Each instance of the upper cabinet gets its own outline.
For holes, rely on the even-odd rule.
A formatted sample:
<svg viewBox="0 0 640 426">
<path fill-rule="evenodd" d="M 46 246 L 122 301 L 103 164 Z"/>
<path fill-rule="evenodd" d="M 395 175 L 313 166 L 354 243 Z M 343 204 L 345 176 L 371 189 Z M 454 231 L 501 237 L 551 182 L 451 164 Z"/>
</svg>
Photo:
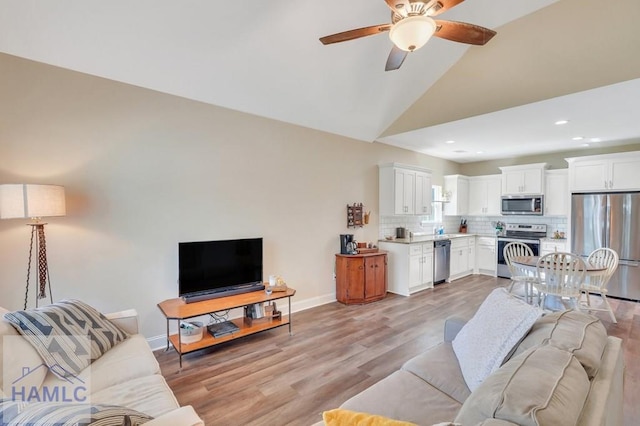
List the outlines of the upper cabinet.
<svg viewBox="0 0 640 426">
<path fill-rule="evenodd" d="M 432 182 L 431 173 L 423 172 L 416 172 L 415 179 L 415 209 L 414 211 L 416 215 L 430 215 L 432 212 Z"/>
<path fill-rule="evenodd" d="M 380 215 L 426 215 L 431 214 L 431 205 L 432 201 L 431 190 L 431 171 L 427 169 L 395 163 L 391 163 L 379 166 L 379 203 Z"/>
<path fill-rule="evenodd" d="M 640 152 L 631 152 L 571 158 L 565 159 L 569 164 L 569 189 L 571 192 L 582 191 L 602 191 L 635 190 L 640 189 Z"/>
<path fill-rule="evenodd" d="M 500 215 L 501 191 L 501 175 L 488 175 L 482 176 L 469 177 L 469 202 L 468 215 Z"/>
<path fill-rule="evenodd" d="M 569 213 L 569 197 L 570 197 L 568 189 L 568 169 L 560 169 L 546 171 L 546 177 L 544 197 L 544 215 L 551 216 L 567 216 Z"/>
<path fill-rule="evenodd" d="M 461 175 L 449 175 L 444 177 L 444 197 L 449 202 L 445 203 L 443 209 L 444 215 L 457 216 L 467 215 L 469 211 L 469 178 Z"/>
<path fill-rule="evenodd" d="M 544 183 L 546 163 L 531 164 L 516 166 L 510 166 L 500 167 L 502 174 L 502 194 L 506 195 L 519 194 L 542 194 L 544 190 Z"/>
</svg>

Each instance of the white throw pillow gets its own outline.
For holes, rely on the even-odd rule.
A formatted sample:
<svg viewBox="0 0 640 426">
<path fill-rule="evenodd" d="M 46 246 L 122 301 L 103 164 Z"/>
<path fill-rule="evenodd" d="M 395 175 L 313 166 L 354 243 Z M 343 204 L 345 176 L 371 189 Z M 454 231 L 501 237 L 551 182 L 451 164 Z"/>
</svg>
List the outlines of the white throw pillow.
<svg viewBox="0 0 640 426">
<path fill-rule="evenodd" d="M 465 382 L 472 392 L 492 373 L 500 367 L 504 359 L 512 349 L 530 329 L 536 320 L 542 315 L 543 311 L 539 308 L 529 305 L 523 301 L 510 295 L 505 288 L 499 288 L 492 291 L 483 302 L 471 320 L 463 327 L 452 342 L 454 352 L 458 360 Z"/>
</svg>

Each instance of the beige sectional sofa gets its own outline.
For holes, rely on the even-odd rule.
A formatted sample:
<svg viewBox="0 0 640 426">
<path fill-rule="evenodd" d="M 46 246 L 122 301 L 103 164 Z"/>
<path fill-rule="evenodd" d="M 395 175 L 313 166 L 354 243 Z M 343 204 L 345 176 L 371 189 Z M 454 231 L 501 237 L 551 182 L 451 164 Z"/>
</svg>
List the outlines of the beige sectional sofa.
<svg viewBox="0 0 640 426">
<path fill-rule="evenodd" d="M 479 425 L 574 425 L 589 426 L 622 424 L 623 390 L 624 369 L 622 343 L 619 338 L 607 336 L 606 331 L 598 319 L 582 312 L 566 311 L 541 316 L 498 370 L 492 373 L 472 393 L 467 386 L 451 343 L 466 322 L 461 318 L 451 318 L 446 321 L 443 343 L 406 362 L 399 370 L 342 404 L 341 409 L 372 414 L 423 425 L 452 422 L 466 426 Z"/>
<path fill-rule="evenodd" d="M 0 385 L 4 398 L 17 399 L 21 396 L 35 396 L 36 403 L 40 399 L 73 401 L 77 397 L 79 384 L 86 388 L 86 401 L 91 404 L 110 405 L 125 407 L 155 418 L 145 424 L 152 426 L 195 426 L 204 424 L 191 406 L 181 407 L 160 372 L 159 365 L 143 335 L 138 333 L 138 317 L 134 309 L 105 316 L 130 335 L 111 349 L 71 379 L 62 379 L 50 372 L 43 363 L 43 359 L 3 316 L 8 311 L 0 307 L 0 355 L 3 361 Z M 20 380 L 18 390 L 10 384 L 16 382 L 15 376 Z M 43 397 L 46 391 L 49 397 Z"/>
</svg>

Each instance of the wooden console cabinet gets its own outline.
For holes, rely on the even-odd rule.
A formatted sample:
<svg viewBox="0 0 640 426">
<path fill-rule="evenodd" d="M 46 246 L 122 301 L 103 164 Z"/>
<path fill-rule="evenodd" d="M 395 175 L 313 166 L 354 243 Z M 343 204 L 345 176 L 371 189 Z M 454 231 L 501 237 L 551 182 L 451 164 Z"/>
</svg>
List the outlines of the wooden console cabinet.
<svg viewBox="0 0 640 426">
<path fill-rule="evenodd" d="M 180 298 L 168 299 L 157 305 L 166 318 L 167 326 L 167 351 L 170 343 L 179 354 L 180 369 L 182 367 L 182 355 L 206 348 L 259 332 L 287 325 L 291 335 L 291 297 L 295 295 L 296 291 L 289 287 L 286 291 L 277 292 L 267 295 L 264 290 L 196 302 L 187 304 Z M 179 333 L 170 335 L 170 321 L 176 320 L 179 327 L 180 321 L 195 317 L 260 303 L 268 302 L 288 298 L 288 315 L 283 315 L 279 318 L 263 318 L 257 319 L 239 318 L 230 320 L 239 327 L 239 331 L 220 337 L 214 337 L 205 330 L 203 340 L 188 344 L 183 344 Z"/>
<path fill-rule="evenodd" d="M 373 253 L 349 255 L 336 254 L 336 297 L 339 302 L 346 304 L 361 304 L 373 302 L 380 300 L 386 297 L 387 289 L 387 253 L 382 251 Z"/>
</svg>

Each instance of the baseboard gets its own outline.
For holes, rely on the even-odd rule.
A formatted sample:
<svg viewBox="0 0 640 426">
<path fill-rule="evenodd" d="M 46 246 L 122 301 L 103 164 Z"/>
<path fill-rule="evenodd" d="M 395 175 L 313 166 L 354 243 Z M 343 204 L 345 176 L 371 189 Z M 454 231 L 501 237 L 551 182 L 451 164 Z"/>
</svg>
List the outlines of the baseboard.
<svg viewBox="0 0 640 426">
<path fill-rule="evenodd" d="M 336 294 L 333 293 L 328 294 L 298 301 L 292 302 L 291 304 L 292 312 L 300 312 L 315 307 L 334 302 L 336 301 Z M 163 350 L 167 347 L 167 339 L 165 335 L 154 336 L 146 339 L 152 351 Z M 288 304 L 285 299 L 276 301 L 277 308 L 285 314 L 288 314 Z M 230 319 L 242 317 L 242 313 L 230 316 Z"/>
</svg>

